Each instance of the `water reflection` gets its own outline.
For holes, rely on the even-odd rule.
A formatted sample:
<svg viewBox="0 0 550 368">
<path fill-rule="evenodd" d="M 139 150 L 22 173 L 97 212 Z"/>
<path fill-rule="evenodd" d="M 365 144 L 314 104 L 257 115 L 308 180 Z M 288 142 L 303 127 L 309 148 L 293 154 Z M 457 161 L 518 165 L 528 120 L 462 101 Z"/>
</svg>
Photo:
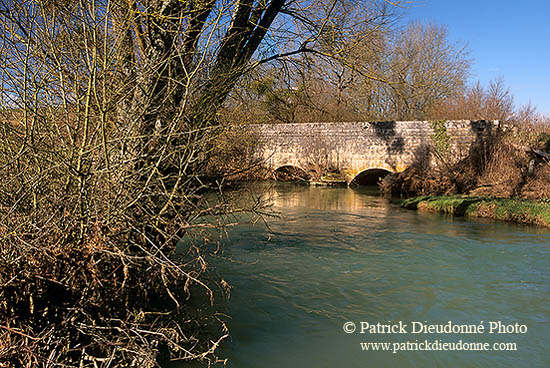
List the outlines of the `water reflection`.
<svg viewBox="0 0 550 368">
<path fill-rule="evenodd" d="M 368 207 L 379 208 L 385 211 L 388 207 L 380 204 L 386 200 L 373 201 L 371 197 L 365 196 L 365 194 L 377 194 L 377 189 L 368 187 L 359 189 L 341 188 L 302 186 L 288 184 L 284 185 L 274 185 L 266 188 L 266 198 L 270 199 L 275 207 L 288 209 L 297 208 L 306 208 L 327 211 L 333 210 L 338 211 L 346 211 L 353 212 Z"/>
</svg>

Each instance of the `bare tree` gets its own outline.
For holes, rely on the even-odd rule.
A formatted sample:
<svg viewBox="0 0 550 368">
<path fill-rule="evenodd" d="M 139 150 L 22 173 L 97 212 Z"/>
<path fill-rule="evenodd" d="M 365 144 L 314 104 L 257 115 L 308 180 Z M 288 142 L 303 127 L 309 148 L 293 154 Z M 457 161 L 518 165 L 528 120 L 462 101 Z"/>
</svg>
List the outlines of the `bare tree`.
<svg viewBox="0 0 550 368">
<path fill-rule="evenodd" d="M 256 81 L 249 83 L 244 79 L 238 93 L 232 94 L 232 111 L 252 111 L 251 106 L 255 106 L 256 116 L 264 110 L 264 120 L 273 121 L 292 121 L 296 122 L 350 120 L 364 115 L 365 108 L 358 103 L 359 94 L 355 90 L 360 82 L 367 79 L 371 81 L 381 79 L 375 71 L 375 66 L 383 60 L 376 53 L 380 51 L 383 37 L 398 14 L 396 7 L 388 2 L 375 2 L 343 1 L 335 6 L 332 13 L 333 17 L 323 24 L 324 31 L 303 44 L 308 45 L 313 42 L 317 47 L 300 47 L 305 52 L 299 53 L 288 52 L 282 63 L 266 66 L 266 70 L 271 82 L 268 89 L 263 90 L 261 96 L 254 94 L 250 95 L 245 92 L 254 90 L 257 85 Z M 271 112 L 265 111 L 277 104 L 285 107 Z M 302 44 L 304 39 L 297 36 L 295 42 Z M 258 99 L 265 102 L 264 106 L 257 103 Z M 311 21 L 319 15 L 309 15 Z M 281 110 L 285 110 L 284 114 L 276 116 Z M 366 49 L 370 52 L 368 61 Z"/>
<path fill-rule="evenodd" d="M 397 119 L 423 119 L 431 107 L 439 101 L 462 94 L 468 74 L 471 61 L 464 46 L 451 43 L 447 40 L 447 32 L 445 27 L 429 24 L 411 23 L 390 43 L 389 60 L 387 69 L 384 73 L 388 81 L 387 85 L 390 105 L 390 114 Z"/>
<path fill-rule="evenodd" d="M 255 67 L 285 57 L 318 50 L 333 16 L 339 11 L 340 1 L 237 0 L 233 1 L 144 0 L 140 1 L 101 0 L 47 1 L 0 1 L 0 169 L 5 179 L 0 185 L 0 364 L 20 366 L 73 366 L 88 367 L 131 366 L 156 367 L 159 351 L 165 349 L 174 358 L 214 361 L 214 351 L 228 335 L 222 319 L 215 337 L 204 332 L 203 325 L 220 319 L 213 313 L 206 313 L 218 290 L 225 291 L 227 284 L 219 279 L 219 288 L 213 286 L 205 252 L 210 251 L 208 240 L 223 223 L 222 216 L 238 211 L 225 194 L 214 200 L 201 194 L 212 186 L 204 177 L 218 137 L 217 113 L 238 80 Z"/>
<path fill-rule="evenodd" d="M 463 94 L 441 101 L 433 106 L 429 116 L 435 119 L 466 119 L 489 120 L 498 120 L 502 122 L 525 124 L 535 121 L 539 118 L 534 107 L 529 104 L 524 106 L 516 107 L 513 97 L 503 78 L 499 77 L 489 82 L 488 86 L 484 87 L 479 81 L 466 89 Z"/>
<path fill-rule="evenodd" d="M 379 10 L 370 14 L 369 21 L 362 23 L 361 32 L 350 34 L 342 26 L 354 21 L 354 12 L 350 11 L 342 15 L 324 36 L 326 51 L 322 46 L 318 52 L 302 55 L 297 62 L 299 72 L 287 76 L 290 81 L 286 84 L 294 87 L 292 95 L 296 121 L 323 121 L 401 119 L 426 119 L 435 107 L 444 101 L 463 95 L 465 89 L 471 61 L 464 45 L 448 42 L 446 27 L 427 24 L 412 23 L 402 30 L 395 28 L 391 22 L 393 18 L 386 12 Z M 332 50 L 330 40 L 337 40 L 338 50 Z"/>
</svg>

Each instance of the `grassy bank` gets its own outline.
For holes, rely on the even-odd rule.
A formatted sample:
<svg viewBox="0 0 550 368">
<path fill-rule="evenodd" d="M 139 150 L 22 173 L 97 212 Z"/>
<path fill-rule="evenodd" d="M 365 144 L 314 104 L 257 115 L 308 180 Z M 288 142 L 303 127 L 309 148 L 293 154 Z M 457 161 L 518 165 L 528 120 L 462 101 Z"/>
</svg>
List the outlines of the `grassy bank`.
<svg viewBox="0 0 550 368">
<path fill-rule="evenodd" d="M 521 199 L 501 199 L 477 197 L 459 196 L 420 196 L 403 201 L 400 207 L 428 212 L 447 214 L 458 216 L 486 218 L 503 221 L 539 226 L 550 227 L 550 202 L 544 201 L 533 201 Z"/>
</svg>

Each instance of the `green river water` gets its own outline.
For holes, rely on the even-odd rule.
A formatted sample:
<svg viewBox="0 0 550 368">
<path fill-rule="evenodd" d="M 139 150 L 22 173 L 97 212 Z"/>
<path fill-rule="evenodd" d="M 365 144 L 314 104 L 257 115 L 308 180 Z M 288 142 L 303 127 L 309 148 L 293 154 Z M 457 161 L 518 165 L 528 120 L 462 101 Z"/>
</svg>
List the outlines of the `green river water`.
<svg viewBox="0 0 550 368">
<path fill-rule="evenodd" d="M 472 221 L 404 210 L 364 189 L 319 188 L 286 184 L 273 187 L 268 194 L 274 209 L 281 217 L 269 220 L 269 229 L 259 223 L 242 225 L 232 229 L 224 251 L 227 259 L 218 261 L 218 271 L 233 287 L 226 309 L 231 318 L 229 324 L 231 338 L 219 351 L 220 355 L 229 359 L 228 368 L 281 367 L 550 367 L 550 231 L 507 224 Z M 484 325 L 482 333 L 413 333 L 413 325 L 449 325 Z M 488 351 L 437 351 L 421 349 L 427 341 L 433 349 L 433 343 L 487 343 Z M 360 333 L 362 324 L 406 325 L 404 333 Z M 374 344 L 365 348 L 361 343 L 389 343 L 389 351 L 372 351 Z M 488 332 L 499 322 L 510 330 Z M 350 332 L 355 325 L 355 333 L 345 333 L 344 323 Z M 494 349 L 514 349 L 501 352 Z"/>
</svg>

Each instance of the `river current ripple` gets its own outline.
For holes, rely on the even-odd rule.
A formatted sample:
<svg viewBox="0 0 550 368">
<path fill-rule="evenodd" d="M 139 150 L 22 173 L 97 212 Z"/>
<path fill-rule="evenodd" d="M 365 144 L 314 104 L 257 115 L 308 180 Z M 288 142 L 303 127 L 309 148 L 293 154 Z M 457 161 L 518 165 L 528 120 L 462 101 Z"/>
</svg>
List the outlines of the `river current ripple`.
<svg viewBox="0 0 550 368">
<path fill-rule="evenodd" d="M 229 359 L 229 367 L 487 367 L 550 367 L 550 231 L 500 223 L 477 222 L 405 210 L 365 190 L 342 188 L 320 188 L 278 184 L 267 191 L 273 210 L 280 213 L 280 218 L 269 219 L 269 226 L 246 224 L 232 229 L 225 250 L 226 259 L 217 261 L 218 271 L 233 287 L 227 306 L 231 340 L 220 349 L 219 354 Z M 489 325 L 489 321 L 527 326 L 527 333 L 437 334 L 393 334 L 359 333 L 362 323 L 390 325 L 400 323 L 411 325 L 414 321 L 426 324 Z M 436 340 L 440 342 L 496 343 L 516 343 L 517 351 L 363 351 L 361 342 L 417 343 Z M 342 327 L 350 321 L 358 329 L 347 334 Z"/>
</svg>

